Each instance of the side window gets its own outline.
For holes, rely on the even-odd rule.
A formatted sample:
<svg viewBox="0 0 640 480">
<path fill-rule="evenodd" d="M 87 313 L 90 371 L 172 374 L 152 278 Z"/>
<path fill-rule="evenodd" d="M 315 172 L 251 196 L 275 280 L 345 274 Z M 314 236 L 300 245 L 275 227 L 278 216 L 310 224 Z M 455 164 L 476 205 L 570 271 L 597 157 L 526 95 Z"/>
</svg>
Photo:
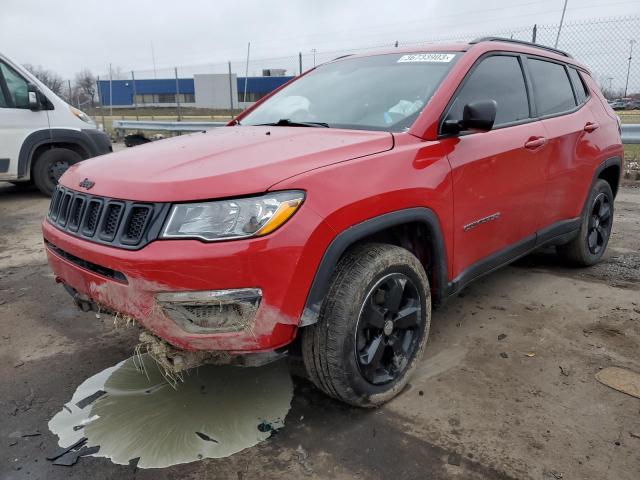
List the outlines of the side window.
<svg viewBox="0 0 640 480">
<path fill-rule="evenodd" d="M 12 99 L 15 108 L 29 108 L 28 93 L 28 86 L 27 81 L 14 70 L 4 63 L 0 63 L 0 70 L 8 88 L 8 92 Z"/>
<path fill-rule="evenodd" d="M 580 75 L 576 69 L 572 68 L 568 68 L 569 74 L 573 83 L 577 99 L 579 104 L 585 103 L 587 98 L 589 95 L 588 91 Z"/>
<path fill-rule="evenodd" d="M 495 122 L 496 126 L 526 119 L 530 116 L 527 93 L 523 73 L 518 58 L 513 56 L 497 55 L 483 59 L 471 73 L 458 93 L 447 115 L 446 119 L 458 120 L 462 118 L 464 106 L 472 101 L 492 99 L 497 102 L 497 113 Z"/>
<path fill-rule="evenodd" d="M 0 84 L 0 108 L 5 108 L 8 106 L 4 96 L 3 91 Z M 0 77 L 0 81 L 1 83 L 1 79 Z"/>
<path fill-rule="evenodd" d="M 528 65 L 534 89 L 537 111 L 538 115 L 542 116 L 565 112 L 576 107 L 576 103 L 570 81 L 564 66 L 560 64 L 532 58 L 528 58 Z"/>
</svg>

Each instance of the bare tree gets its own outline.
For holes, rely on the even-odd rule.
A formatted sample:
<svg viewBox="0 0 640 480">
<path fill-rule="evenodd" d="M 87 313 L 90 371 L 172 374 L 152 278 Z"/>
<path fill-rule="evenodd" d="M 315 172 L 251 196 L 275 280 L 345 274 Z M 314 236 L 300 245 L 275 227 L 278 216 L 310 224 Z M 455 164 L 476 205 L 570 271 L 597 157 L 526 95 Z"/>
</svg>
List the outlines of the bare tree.
<svg viewBox="0 0 640 480">
<path fill-rule="evenodd" d="M 43 83 L 52 91 L 57 95 L 61 95 L 63 93 L 63 89 L 64 81 L 59 75 L 54 72 L 44 69 L 41 65 L 36 66 L 29 64 L 25 64 L 24 67 L 30 72 L 39 80 Z"/>
<path fill-rule="evenodd" d="M 91 71 L 85 68 L 75 75 L 74 86 L 74 97 L 76 97 L 79 104 L 82 105 L 88 104 L 92 107 L 94 106 L 96 90 L 96 78 Z"/>
</svg>

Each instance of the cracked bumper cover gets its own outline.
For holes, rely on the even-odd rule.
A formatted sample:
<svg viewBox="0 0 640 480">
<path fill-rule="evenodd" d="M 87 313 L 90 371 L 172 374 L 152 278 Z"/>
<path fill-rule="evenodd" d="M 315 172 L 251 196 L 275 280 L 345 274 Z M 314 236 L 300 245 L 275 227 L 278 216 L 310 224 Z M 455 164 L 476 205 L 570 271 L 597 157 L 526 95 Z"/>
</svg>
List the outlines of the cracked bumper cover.
<svg viewBox="0 0 640 480">
<path fill-rule="evenodd" d="M 272 350 L 286 345 L 294 339 L 310 284 L 322 254 L 332 235 L 331 230 L 318 216 L 306 215 L 296 219 L 270 235 L 258 238 L 227 242 L 205 243 L 195 240 L 167 240 L 155 241 L 138 251 L 123 250 L 86 241 L 60 231 L 45 220 L 42 226 L 48 260 L 57 280 L 77 293 L 76 299 L 95 303 L 101 307 L 136 319 L 144 328 L 178 348 L 185 350 L 195 350 L 243 352 Z M 231 331 L 208 331 L 200 329 L 187 329 L 163 308 L 163 300 L 181 292 L 229 291 L 235 289 L 253 289 L 260 291 L 261 297 L 248 327 Z M 108 277 L 78 264 L 77 259 L 84 261 L 84 265 L 97 265 L 123 274 L 127 281 Z"/>
</svg>

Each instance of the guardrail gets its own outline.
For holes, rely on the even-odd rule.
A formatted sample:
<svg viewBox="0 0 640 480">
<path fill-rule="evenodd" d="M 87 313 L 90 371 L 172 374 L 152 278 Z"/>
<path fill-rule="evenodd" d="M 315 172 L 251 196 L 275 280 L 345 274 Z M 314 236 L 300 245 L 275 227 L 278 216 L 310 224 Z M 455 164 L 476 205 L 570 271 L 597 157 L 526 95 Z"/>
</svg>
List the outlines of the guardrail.
<svg viewBox="0 0 640 480">
<path fill-rule="evenodd" d="M 186 121 L 151 121 L 129 120 L 113 120 L 113 128 L 118 134 L 122 133 L 126 130 L 144 130 L 161 131 L 184 132 L 194 132 L 201 131 L 213 128 L 225 126 L 228 122 L 218 122 L 210 121 L 206 122 Z"/>
<path fill-rule="evenodd" d="M 640 144 L 640 124 L 622 124 L 622 140 L 623 144 Z"/>
<path fill-rule="evenodd" d="M 125 120 L 113 120 L 113 127 L 117 134 L 122 133 L 126 130 L 143 130 L 162 131 L 185 132 L 192 132 L 201 131 L 213 128 L 225 126 L 228 122 L 216 122 L 212 121 L 208 122 L 180 121 L 147 121 Z M 622 124 L 622 142 L 625 144 L 640 144 L 640 124 Z"/>
</svg>

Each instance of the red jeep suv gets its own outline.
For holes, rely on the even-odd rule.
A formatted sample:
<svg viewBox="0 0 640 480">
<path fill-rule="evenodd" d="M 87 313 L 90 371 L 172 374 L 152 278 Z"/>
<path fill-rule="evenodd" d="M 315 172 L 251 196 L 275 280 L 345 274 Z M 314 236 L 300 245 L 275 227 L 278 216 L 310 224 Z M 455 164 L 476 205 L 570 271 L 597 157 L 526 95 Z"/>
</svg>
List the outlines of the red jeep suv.
<svg viewBox="0 0 640 480">
<path fill-rule="evenodd" d="M 165 140 L 82 162 L 70 168 L 61 179 L 43 227 L 46 252 L 57 281 L 62 283 L 84 310 L 101 308 L 138 321 L 146 331 L 141 335 L 153 339 L 177 370 L 191 364 L 189 359 L 272 358 L 299 347 L 310 379 L 324 392 L 351 405 L 371 407 L 390 399 L 404 387 L 427 343 L 432 309 L 472 281 L 544 245 L 555 245 L 559 256 L 575 265 L 590 266 L 601 259 L 611 232 L 614 201 L 621 173 L 623 152 L 618 121 L 585 67 L 560 50 L 506 39 L 485 38 L 465 44 L 448 44 L 341 57 L 309 71 L 262 99 L 225 127 Z"/>
</svg>

